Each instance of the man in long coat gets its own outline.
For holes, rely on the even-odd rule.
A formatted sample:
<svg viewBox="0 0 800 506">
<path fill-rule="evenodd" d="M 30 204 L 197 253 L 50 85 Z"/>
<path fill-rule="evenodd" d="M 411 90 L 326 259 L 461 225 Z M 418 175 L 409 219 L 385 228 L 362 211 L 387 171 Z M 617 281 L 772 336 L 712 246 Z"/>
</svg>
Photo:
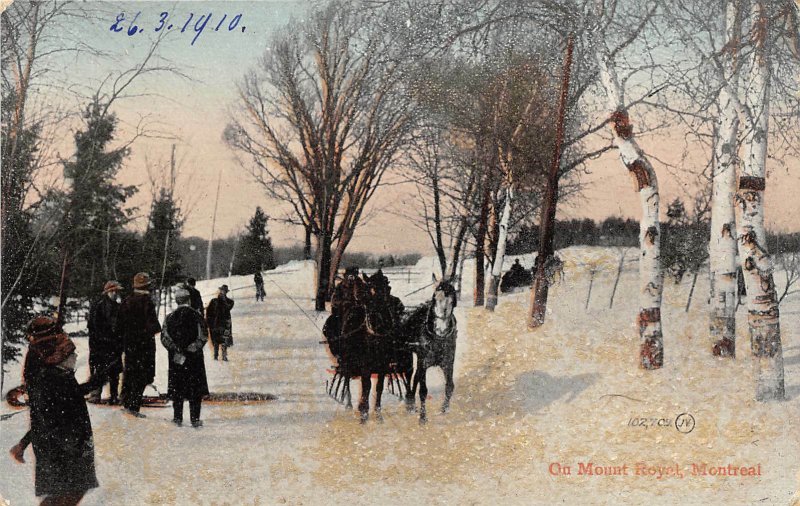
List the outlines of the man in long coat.
<svg viewBox="0 0 800 506">
<path fill-rule="evenodd" d="M 89 343 L 89 362 L 91 375 L 103 379 L 103 385 L 92 393 L 92 401 L 99 402 L 101 398 L 102 387 L 106 382 L 110 383 L 110 403 L 115 405 L 118 401 L 118 392 L 119 376 L 122 371 L 122 355 L 123 351 L 122 342 L 118 332 L 117 325 L 119 306 L 118 297 L 122 286 L 116 281 L 109 281 L 105 284 L 102 296 L 91 305 L 88 321 Z"/>
<path fill-rule="evenodd" d="M 227 294 L 229 290 L 227 285 L 222 285 L 219 289 L 218 296 L 211 300 L 206 310 L 206 321 L 211 334 L 211 340 L 214 347 L 214 360 L 218 360 L 219 348 L 222 347 L 222 360 L 227 362 L 227 348 L 233 345 L 231 309 L 234 307 L 234 301 L 228 298 Z"/>
<path fill-rule="evenodd" d="M 11 454 L 18 462 L 24 462 L 23 454 L 28 444 L 32 443 L 36 458 L 35 475 L 36 496 L 46 496 L 42 504 L 77 505 L 87 491 L 98 486 L 94 463 L 94 447 L 92 429 L 84 396 L 96 387 L 95 378 L 82 385 L 77 384 L 74 374 L 76 356 L 74 343 L 68 338 L 54 318 L 42 315 L 35 318 L 28 324 L 28 335 L 29 345 L 24 364 L 24 377 L 30 408 L 30 429 L 20 442 L 11 449 Z"/>
<path fill-rule="evenodd" d="M 139 273 L 134 276 L 133 282 L 134 292 L 122 302 L 119 313 L 118 324 L 124 343 L 125 360 L 122 397 L 124 408 L 127 413 L 141 418 L 146 417 L 140 411 L 144 389 L 155 380 L 155 334 L 160 333 L 161 329 L 150 293 L 151 281 L 147 273 Z"/>
<path fill-rule="evenodd" d="M 168 351 L 169 359 L 168 392 L 173 404 L 174 413 L 173 424 L 182 425 L 184 400 L 189 400 L 190 416 L 192 427 L 203 426 L 200 417 L 202 397 L 209 393 L 202 349 L 207 340 L 207 329 L 202 315 L 190 307 L 191 297 L 185 286 L 178 286 L 175 291 L 175 300 L 180 306 L 166 317 L 161 334 L 161 342 Z"/>
</svg>

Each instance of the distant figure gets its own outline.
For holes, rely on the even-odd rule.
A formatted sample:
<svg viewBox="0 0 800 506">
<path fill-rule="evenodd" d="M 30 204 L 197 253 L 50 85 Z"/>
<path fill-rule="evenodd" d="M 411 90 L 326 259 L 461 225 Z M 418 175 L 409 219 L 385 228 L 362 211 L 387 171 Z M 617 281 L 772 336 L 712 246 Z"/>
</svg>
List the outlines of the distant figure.
<svg viewBox="0 0 800 506">
<path fill-rule="evenodd" d="M 141 418 L 146 417 L 140 411 L 144 389 L 155 380 L 155 334 L 160 333 L 162 329 L 159 323 L 154 304 L 150 294 L 152 283 L 147 273 L 139 273 L 134 276 L 133 283 L 134 292 L 122 302 L 119 313 L 118 325 L 124 340 L 124 349 L 125 355 L 124 366 L 123 389 L 122 393 L 124 409 L 128 414 Z"/>
<path fill-rule="evenodd" d="M 200 292 L 195 288 L 196 282 L 195 278 L 191 277 L 186 279 L 186 286 L 189 292 L 191 300 L 190 301 L 190 306 L 197 311 L 202 315 L 204 310 L 204 306 Z"/>
<path fill-rule="evenodd" d="M 265 296 L 264 285 L 264 281 L 261 272 L 256 272 L 254 276 L 254 281 L 256 289 L 256 301 L 263 301 Z"/>
<path fill-rule="evenodd" d="M 530 286 L 533 279 L 532 273 L 521 266 L 519 259 L 516 259 L 514 263 L 509 270 L 502 276 L 500 290 L 504 293 L 511 291 L 516 288 Z"/>
<path fill-rule="evenodd" d="M 10 451 L 12 458 L 24 464 L 24 452 L 28 444 L 32 444 L 36 459 L 35 472 L 35 496 L 45 496 L 40 505 L 58 504 L 70 506 L 77 505 L 88 490 L 98 487 L 94 462 L 94 447 L 92 429 L 84 395 L 96 387 L 95 378 L 88 383 L 79 386 L 74 376 L 76 359 L 75 346 L 54 318 L 42 315 L 35 318 L 29 323 L 27 329 L 29 345 L 24 364 L 24 379 L 30 407 L 30 429 Z"/>
<path fill-rule="evenodd" d="M 207 340 L 207 331 L 205 322 L 201 314 L 190 307 L 191 297 L 186 287 L 180 286 L 175 290 L 175 299 L 179 307 L 166 317 L 161 334 L 161 342 L 168 351 L 169 359 L 168 386 L 168 394 L 172 401 L 174 413 L 173 422 L 178 426 L 182 426 L 184 399 L 189 401 L 191 426 L 196 428 L 203 425 L 200 417 L 202 397 L 209 393 L 202 349 Z"/>
<path fill-rule="evenodd" d="M 211 336 L 211 340 L 214 347 L 214 360 L 218 360 L 220 346 L 222 349 L 222 361 L 228 361 L 227 353 L 227 349 L 233 345 L 231 311 L 235 302 L 227 297 L 229 290 L 227 285 L 222 285 L 219 289 L 217 297 L 211 300 L 206 310 L 206 320 Z"/>
<path fill-rule="evenodd" d="M 92 393 L 90 400 L 97 403 L 101 400 L 102 388 L 107 381 L 110 385 L 110 404 L 118 404 L 118 394 L 119 376 L 122 371 L 122 362 L 123 344 L 119 335 L 117 323 L 118 318 L 121 284 L 114 280 L 106 282 L 101 296 L 91 305 L 88 321 L 89 345 L 89 362 L 91 375 L 102 378 L 103 382 L 97 390 Z"/>
</svg>

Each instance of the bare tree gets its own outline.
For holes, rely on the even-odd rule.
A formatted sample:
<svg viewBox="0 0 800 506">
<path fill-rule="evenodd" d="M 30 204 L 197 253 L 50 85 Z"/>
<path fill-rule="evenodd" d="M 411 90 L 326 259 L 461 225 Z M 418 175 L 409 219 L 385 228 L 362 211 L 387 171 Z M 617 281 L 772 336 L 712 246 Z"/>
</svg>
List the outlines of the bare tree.
<svg viewBox="0 0 800 506">
<path fill-rule="evenodd" d="M 258 70 L 248 74 L 239 89 L 243 118 L 234 118 L 225 133 L 230 145 L 248 154 L 264 174 L 264 180 L 278 185 L 292 197 L 291 203 L 301 222 L 310 227 L 317 240 L 317 271 L 316 310 L 323 310 L 342 257 L 364 215 L 364 210 L 409 132 L 412 118 L 408 94 L 401 92 L 404 81 L 404 56 L 380 28 L 378 11 L 362 11 L 346 1 L 332 3 L 313 13 L 303 26 L 293 24 L 274 39 Z"/>
</svg>

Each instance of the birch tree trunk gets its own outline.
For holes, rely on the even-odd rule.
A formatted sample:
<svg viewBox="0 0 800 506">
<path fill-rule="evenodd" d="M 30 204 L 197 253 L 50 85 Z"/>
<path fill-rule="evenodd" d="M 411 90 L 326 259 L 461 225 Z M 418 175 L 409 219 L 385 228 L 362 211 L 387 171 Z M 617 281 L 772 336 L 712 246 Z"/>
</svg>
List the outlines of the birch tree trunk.
<svg viewBox="0 0 800 506">
<path fill-rule="evenodd" d="M 637 319 L 640 341 L 640 367 L 647 369 L 656 369 L 663 366 L 663 338 L 660 312 L 663 288 L 663 272 L 660 265 L 660 244 L 659 195 L 657 179 L 654 169 L 634 138 L 633 130 L 623 99 L 623 94 L 614 67 L 606 52 L 597 52 L 603 86 L 606 90 L 609 107 L 612 112 L 614 142 L 619 151 L 621 160 L 635 180 L 642 207 L 639 240 L 640 245 L 639 268 L 640 272 L 639 295 L 639 313 Z"/>
<path fill-rule="evenodd" d="M 736 261 L 737 247 L 734 235 L 735 225 L 735 213 L 733 203 L 733 198 L 736 191 L 736 178 L 735 163 L 737 150 L 738 116 L 732 95 L 737 92 L 737 76 L 734 63 L 733 48 L 724 54 L 725 78 L 730 86 L 723 86 L 718 95 L 719 114 L 715 147 L 715 159 L 713 177 L 711 228 L 709 249 L 711 286 L 711 296 L 710 333 L 714 343 L 712 350 L 714 355 L 725 357 L 735 357 L 735 314 L 737 305 L 736 298 Z M 739 36 L 737 0 L 729 0 L 726 9 L 726 39 L 732 48 L 736 46 Z"/>
<path fill-rule="evenodd" d="M 486 310 L 494 311 L 498 301 L 498 291 L 502 273 L 502 268 L 504 260 L 507 242 L 508 230 L 512 208 L 513 192 L 512 186 L 509 184 L 506 190 L 506 195 L 505 202 L 499 226 L 498 239 L 496 251 L 492 269 L 490 281 L 486 298 Z"/>
<path fill-rule="evenodd" d="M 768 36 L 769 17 L 763 0 L 752 4 L 756 34 L 756 46 L 752 56 L 749 85 L 746 92 L 746 103 L 752 119 L 745 138 L 745 153 L 736 198 L 739 228 L 740 258 L 747 290 L 748 320 L 756 380 L 756 401 L 781 400 L 785 395 L 783 362 L 779 312 L 773 276 L 773 262 L 766 248 L 763 206 L 768 145 L 770 71 Z"/>
</svg>

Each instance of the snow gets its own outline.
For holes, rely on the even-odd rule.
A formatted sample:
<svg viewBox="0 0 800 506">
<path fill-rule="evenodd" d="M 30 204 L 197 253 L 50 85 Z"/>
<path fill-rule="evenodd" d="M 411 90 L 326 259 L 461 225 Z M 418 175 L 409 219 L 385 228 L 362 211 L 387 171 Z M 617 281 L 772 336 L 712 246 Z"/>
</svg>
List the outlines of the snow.
<svg viewBox="0 0 800 506">
<path fill-rule="evenodd" d="M 465 264 L 464 297 L 457 309 L 459 333 L 454 397 L 448 415 L 437 412 L 444 394 L 440 370 L 429 371 L 429 422 L 425 427 L 392 395 L 384 395 L 384 423 L 359 424 L 355 413 L 334 402 L 323 392 L 330 362 L 319 331 L 326 315 L 313 312 L 313 262 L 296 262 L 265 273 L 266 303 L 255 303 L 251 275 L 197 282 L 206 301 L 223 282 L 232 288 L 234 343 L 228 363 L 213 361 L 207 346 L 206 364 L 211 391 L 253 391 L 276 394 L 277 401 L 247 405 L 204 403 L 204 428 L 173 427 L 171 407 L 145 409 L 147 420 L 130 419 L 115 408 L 89 405 L 95 437 L 97 474 L 102 487 L 88 493 L 82 505 L 177 504 L 406 504 L 412 501 L 428 504 L 628 504 L 638 501 L 656 504 L 789 504 L 800 488 L 800 340 L 800 296 L 789 299 L 781 305 L 787 400 L 779 403 L 756 404 L 744 307 L 737 314 L 738 357 L 735 361 L 712 358 L 708 333 L 707 276 L 700 276 L 689 312 L 684 312 L 691 277 L 679 285 L 666 281 L 663 306 L 665 367 L 654 372 L 637 369 L 637 335 L 633 322 L 637 309 L 637 255 L 631 250 L 611 311 L 607 308 L 621 250 L 583 247 L 559 251 L 565 262 L 565 281 L 551 290 L 546 325 L 533 332 L 525 327 L 528 292 L 503 295 L 494 314 L 470 306 L 472 263 Z M 25 464 L 15 464 L 7 455 L 0 459 L 0 495 L 11 505 L 33 505 L 33 455 L 29 448 Z M 406 296 L 429 283 L 437 261 L 425 257 L 415 266 L 384 269 L 407 306 L 430 298 L 432 286 Z M 692 464 L 713 466 L 760 467 L 761 476 L 692 476 Z M 9 449 L 28 428 L 27 413 L 0 422 L 0 448 Z M 623 476 L 578 476 L 579 463 L 601 466 L 627 466 Z M 635 474 L 639 462 L 647 468 L 678 466 L 684 477 Z M 158 345 L 156 388 L 166 391 L 166 352 Z M 697 424 L 688 435 L 677 431 L 673 422 L 680 413 L 691 413 Z M 86 340 L 78 338 L 78 379 L 88 376 Z M 628 427 L 632 417 L 671 421 L 669 427 Z M 571 475 L 552 476 L 553 463 L 571 467 Z M 588 311 L 584 309 L 591 272 L 597 267 Z M 21 376 L 18 363 L 7 376 L 6 390 Z M 533 255 L 519 257 L 524 266 L 532 265 Z M 516 257 L 507 257 L 506 269 Z"/>
</svg>

